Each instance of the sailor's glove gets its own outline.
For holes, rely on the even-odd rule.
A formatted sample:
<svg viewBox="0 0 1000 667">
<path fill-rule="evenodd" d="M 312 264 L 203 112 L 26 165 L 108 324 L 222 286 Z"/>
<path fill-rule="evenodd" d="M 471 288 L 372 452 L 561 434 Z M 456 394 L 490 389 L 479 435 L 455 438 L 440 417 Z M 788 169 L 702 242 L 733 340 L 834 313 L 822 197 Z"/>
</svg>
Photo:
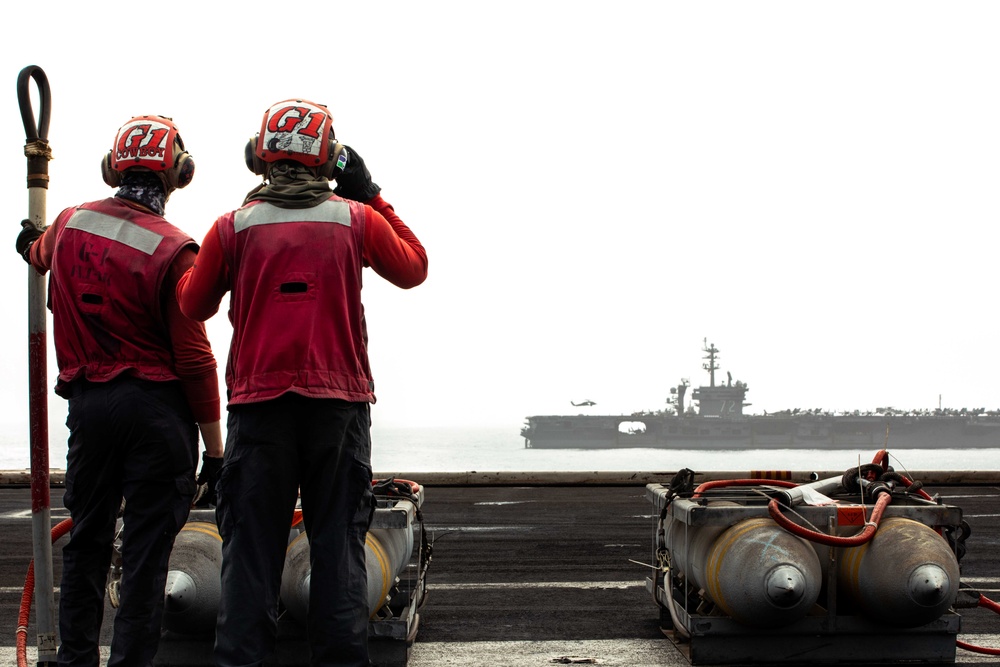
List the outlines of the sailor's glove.
<svg viewBox="0 0 1000 667">
<path fill-rule="evenodd" d="M 31 264 L 29 256 L 31 246 L 36 240 L 42 236 L 43 231 L 34 226 L 29 220 L 26 219 L 21 221 L 22 230 L 19 233 L 16 240 L 16 250 L 25 262 Z"/>
<path fill-rule="evenodd" d="M 223 462 L 223 457 L 214 457 L 208 456 L 207 452 L 203 452 L 201 470 L 196 480 L 197 488 L 195 499 L 194 506 L 199 507 L 205 507 L 216 505 L 217 496 L 216 491 L 216 485 Z"/>
<path fill-rule="evenodd" d="M 371 175 L 360 155 L 352 148 L 345 145 L 344 150 L 347 158 L 347 162 L 343 172 L 336 177 L 337 185 L 333 192 L 341 197 L 361 202 L 368 202 L 380 193 L 381 188 L 372 181 Z"/>
</svg>

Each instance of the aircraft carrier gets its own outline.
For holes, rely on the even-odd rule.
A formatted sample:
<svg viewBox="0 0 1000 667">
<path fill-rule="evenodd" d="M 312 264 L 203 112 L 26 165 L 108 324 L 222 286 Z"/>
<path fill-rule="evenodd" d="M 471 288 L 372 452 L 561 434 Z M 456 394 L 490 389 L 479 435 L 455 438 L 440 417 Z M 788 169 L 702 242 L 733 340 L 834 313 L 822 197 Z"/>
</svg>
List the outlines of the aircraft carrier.
<svg viewBox="0 0 1000 667">
<path fill-rule="evenodd" d="M 974 408 L 907 411 L 888 408 L 834 414 L 818 410 L 789 409 L 762 415 L 746 413 L 748 385 L 727 375 L 726 383 L 716 382 L 719 350 L 714 344 L 703 347 L 710 383 L 690 390 L 691 403 L 687 403 L 689 382 L 685 379 L 672 389 L 668 408 L 661 411 L 614 415 L 539 415 L 526 417 L 521 433 L 527 448 L 549 448 L 600 449 L 651 447 L 684 450 L 810 449 L 852 450 L 860 448 L 927 449 L 1000 448 L 1000 411 Z M 586 400 L 572 405 L 590 407 L 596 403 Z"/>
<path fill-rule="evenodd" d="M 628 667 L 670 667 L 695 664 L 669 628 L 663 608 L 652 596 L 650 581 L 656 559 L 662 491 L 681 471 L 626 473 L 469 472 L 397 474 L 422 485 L 421 529 L 431 550 L 418 626 L 411 628 L 409 641 L 399 638 L 405 649 L 383 664 L 422 667 L 449 665 L 522 667 L 558 664 L 593 664 Z M 910 478 L 921 481 L 934 506 L 959 507 L 970 530 L 961 562 L 961 585 L 992 600 L 1000 600 L 1000 471 L 913 472 Z M 32 554 L 30 478 L 24 471 L 0 474 L 0 664 L 15 664 L 15 635 L 26 570 Z M 952 642 L 1000 650 L 1000 615 L 971 603 L 971 595 L 961 595 L 947 615 L 944 660 L 917 660 L 925 664 L 1000 664 L 1000 657 L 952 648 Z M 211 665 L 210 640 L 180 643 L 164 638 L 157 665 Z M 692 473 L 694 480 L 735 480 L 766 477 L 801 483 L 840 473 L 816 471 L 705 471 Z M 270 665 L 307 665 L 301 638 L 285 637 L 284 650 Z M 57 524 L 67 517 L 61 505 L 60 475 L 52 472 L 52 523 Z M 890 664 L 899 646 L 880 640 L 879 664 Z M 34 615 L 27 628 L 28 664 L 36 664 Z M 810 645 L 809 664 L 823 664 L 823 641 L 818 636 Z M 102 641 L 106 658 L 113 610 L 107 606 Z M 941 632 L 925 657 L 941 657 Z M 55 583 L 59 582 L 59 540 L 54 545 Z M 852 661 L 841 655 L 836 662 L 860 664 L 863 655 Z M 758 661 L 735 660 L 730 664 L 762 664 Z M 414 578 L 413 566 L 401 579 Z"/>
</svg>

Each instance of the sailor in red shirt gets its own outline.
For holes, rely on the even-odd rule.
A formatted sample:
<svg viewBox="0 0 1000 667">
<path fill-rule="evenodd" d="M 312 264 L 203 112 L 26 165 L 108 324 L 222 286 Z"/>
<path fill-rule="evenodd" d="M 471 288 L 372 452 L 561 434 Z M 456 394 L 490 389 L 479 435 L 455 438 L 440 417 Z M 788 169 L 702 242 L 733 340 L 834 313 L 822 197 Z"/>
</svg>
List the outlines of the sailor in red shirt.
<svg viewBox="0 0 1000 667">
<path fill-rule="evenodd" d="M 176 282 L 193 263 L 198 246 L 189 236 L 163 218 L 165 203 L 172 191 L 190 183 L 195 166 L 170 118 L 139 115 L 122 126 L 101 165 L 106 183 L 118 189 L 116 196 L 65 209 L 43 233 L 25 220 L 16 249 L 39 273 L 50 272 L 49 305 L 53 313 L 54 343 L 59 371 L 55 392 L 68 400 L 69 434 L 64 502 L 73 522 L 68 543 L 63 547 L 63 568 L 59 606 L 59 665 L 97 665 L 100 659 L 98 643 L 117 516 L 124 500 L 120 607 L 116 613 L 109 665 L 151 665 L 158 646 L 168 560 L 175 537 L 187 519 L 196 488 L 195 473 L 199 426 L 206 449 L 199 482 L 212 489 L 223 452 L 217 367 L 203 324 L 182 316 L 175 297 Z"/>
<path fill-rule="evenodd" d="M 259 133 L 246 147 L 247 166 L 266 180 L 248 195 L 242 207 L 219 218 L 207 234 L 194 267 L 178 282 L 177 297 L 184 314 L 201 321 L 216 313 L 223 295 L 231 291 L 229 317 L 234 330 L 226 376 L 229 399 L 228 433 L 225 460 L 219 477 L 217 519 L 223 540 L 222 597 L 216 633 L 215 660 L 220 667 L 260 665 L 275 646 L 280 577 L 296 498 L 301 488 L 303 519 L 310 543 L 311 571 L 308 630 L 313 666 L 368 666 L 365 537 L 373 515 L 369 404 L 375 401 L 361 293 L 363 267 L 370 266 L 377 274 L 403 289 L 419 285 L 427 275 L 427 256 L 420 242 L 384 199 L 357 152 L 336 142 L 328 108 L 305 100 L 285 100 L 267 109 Z"/>
</svg>

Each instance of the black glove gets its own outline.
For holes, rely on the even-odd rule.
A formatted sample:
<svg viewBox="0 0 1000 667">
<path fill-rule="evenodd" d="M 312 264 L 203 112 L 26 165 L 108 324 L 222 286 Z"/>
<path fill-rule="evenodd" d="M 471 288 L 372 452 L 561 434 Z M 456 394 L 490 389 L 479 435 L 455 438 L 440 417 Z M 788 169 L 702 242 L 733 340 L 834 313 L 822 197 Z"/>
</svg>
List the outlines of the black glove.
<svg viewBox="0 0 1000 667">
<path fill-rule="evenodd" d="M 216 504 L 216 485 L 223 462 L 223 457 L 209 457 L 206 451 L 202 457 L 202 467 L 196 481 L 198 488 L 196 494 L 195 507 L 205 507 Z"/>
<path fill-rule="evenodd" d="M 336 177 L 337 185 L 333 192 L 341 197 L 361 202 L 368 202 L 380 193 L 381 188 L 372 181 L 371 175 L 360 155 L 353 149 L 345 145 L 344 149 L 347 157 L 347 162 L 343 172 Z"/>
<path fill-rule="evenodd" d="M 16 240 L 16 249 L 18 253 L 24 261 L 30 264 L 29 253 L 32 244 L 43 234 L 43 230 L 37 228 L 28 220 L 26 219 L 21 221 L 22 229 L 19 233 Z"/>
</svg>

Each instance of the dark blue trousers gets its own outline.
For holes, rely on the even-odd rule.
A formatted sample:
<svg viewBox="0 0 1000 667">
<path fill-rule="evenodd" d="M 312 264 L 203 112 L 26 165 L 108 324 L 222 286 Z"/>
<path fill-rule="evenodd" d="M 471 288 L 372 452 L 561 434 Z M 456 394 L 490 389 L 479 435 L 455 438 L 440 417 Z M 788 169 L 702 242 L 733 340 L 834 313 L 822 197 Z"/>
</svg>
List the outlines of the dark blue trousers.
<svg viewBox="0 0 1000 667">
<path fill-rule="evenodd" d="M 106 383 L 74 382 L 70 388 L 68 420 L 69 435 L 64 503 L 73 521 L 68 543 L 63 547 L 63 568 L 59 601 L 59 665 L 95 667 L 99 664 L 99 638 L 117 517 L 124 497 L 121 598 L 115 618 L 109 666 L 148 667 L 158 649 L 167 566 L 174 539 L 186 520 L 195 489 L 195 467 L 198 443 L 197 428 L 178 382 L 151 382 L 123 376 Z"/>
<path fill-rule="evenodd" d="M 307 631 L 313 667 L 367 667 L 369 663 L 367 637 L 368 618 L 365 538 L 375 510 L 372 486 L 369 404 L 287 394 L 271 401 L 230 407 L 225 458 L 218 484 L 217 520 L 223 541 L 222 596 L 216 634 L 215 655 L 217 667 L 259 666 L 275 648 L 281 574 L 297 495 L 301 492 L 303 519 L 310 545 L 311 583 Z"/>
</svg>

